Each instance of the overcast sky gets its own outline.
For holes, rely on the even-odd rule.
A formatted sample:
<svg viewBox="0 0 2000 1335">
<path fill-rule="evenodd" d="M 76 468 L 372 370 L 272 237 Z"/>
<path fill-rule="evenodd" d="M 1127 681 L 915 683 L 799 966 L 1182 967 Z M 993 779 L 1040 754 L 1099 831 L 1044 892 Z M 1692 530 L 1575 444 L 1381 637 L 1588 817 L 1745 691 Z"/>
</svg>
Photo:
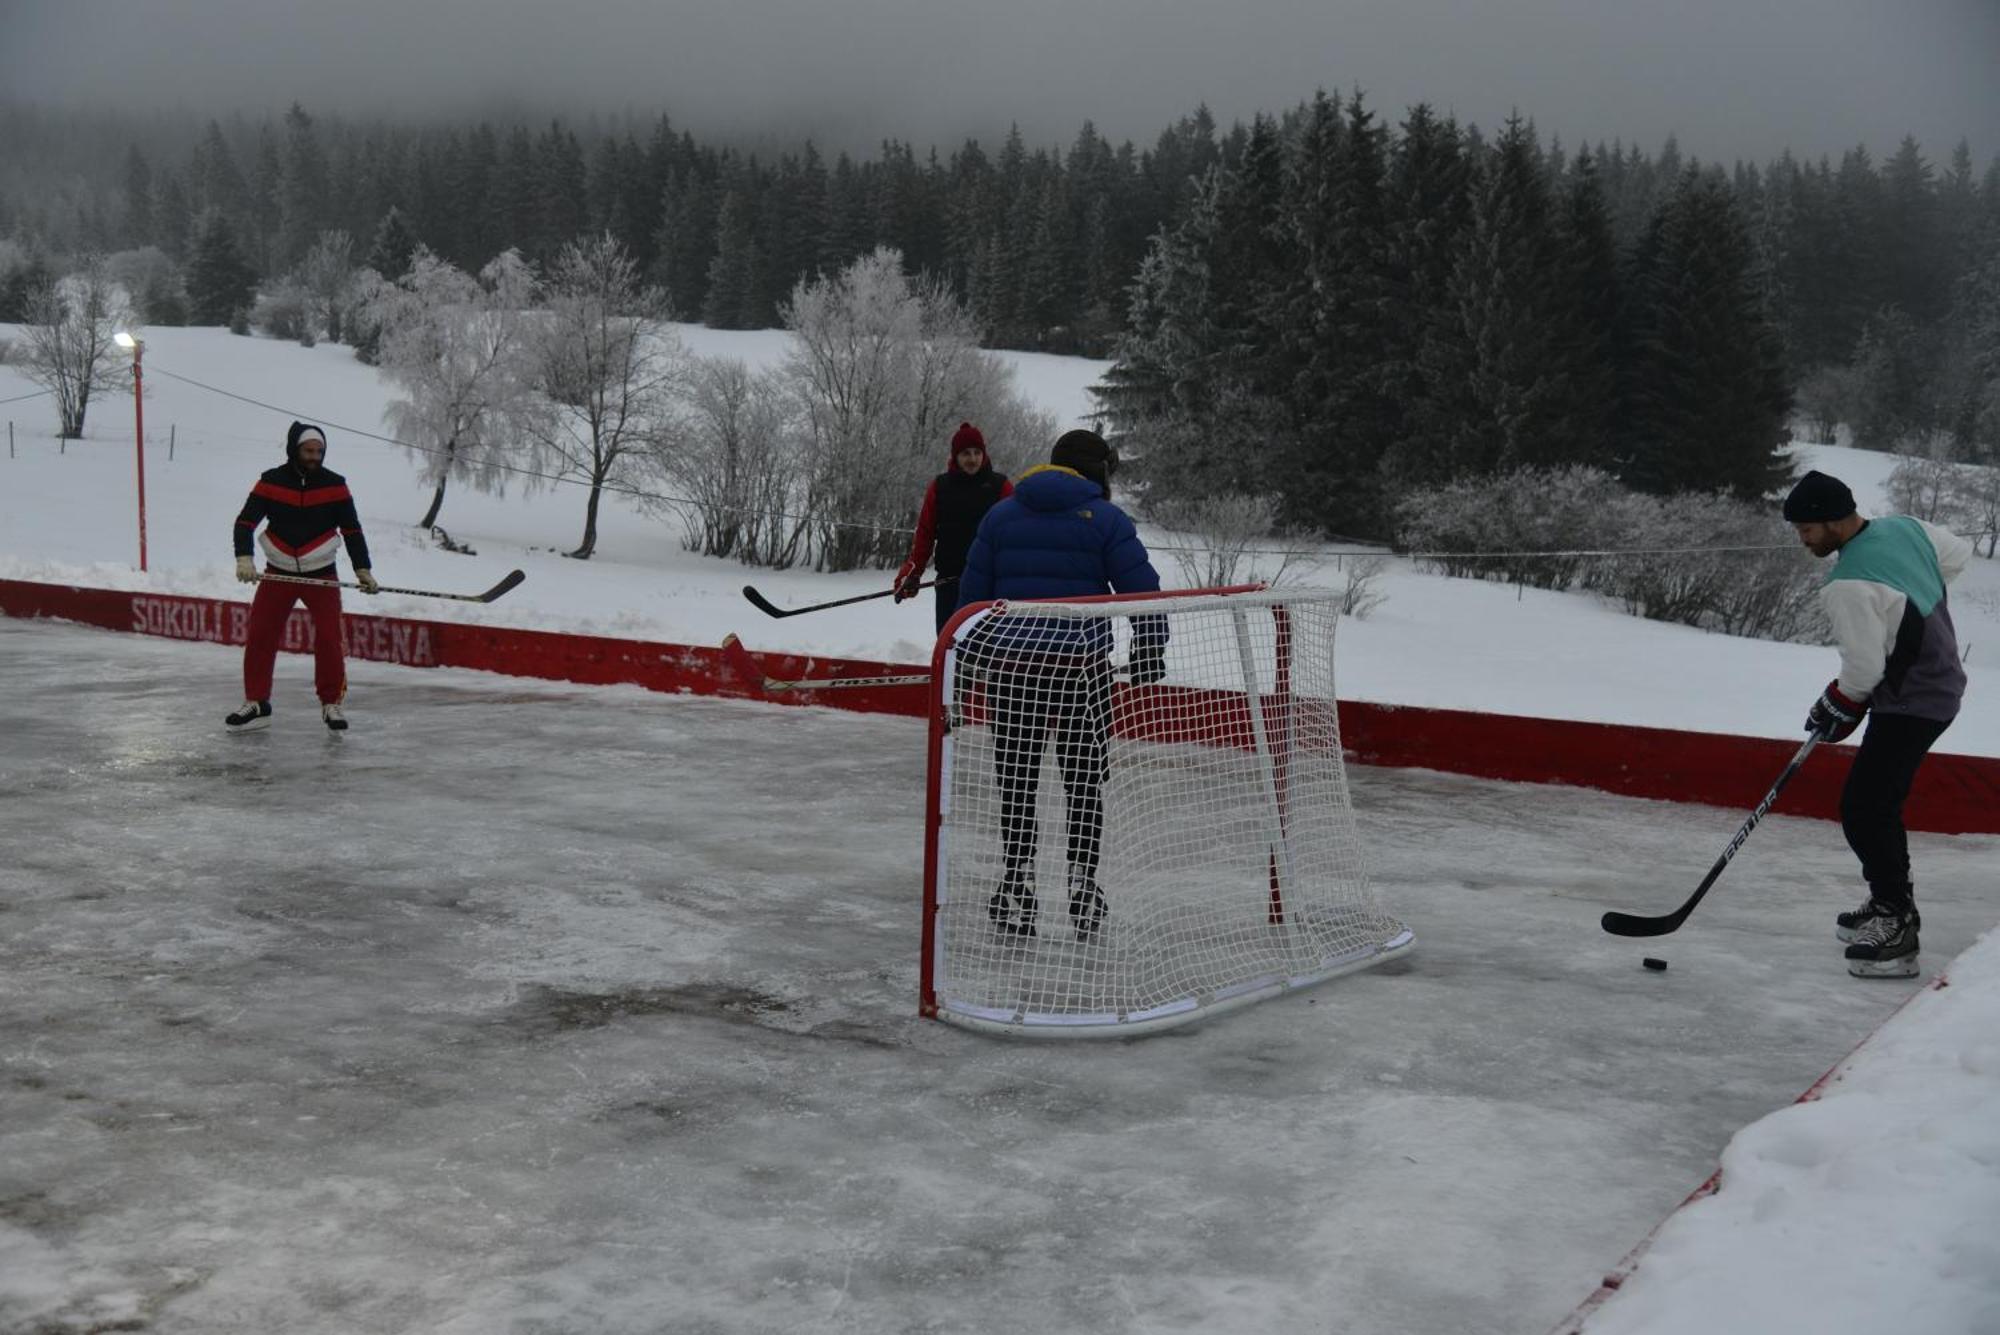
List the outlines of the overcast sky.
<svg viewBox="0 0 2000 1335">
<path fill-rule="evenodd" d="M 1205 101 L 1223 124 L 1330 90 L 1361 88 L 1392 121 L 1418 99 L 1490 128 L 1515 107 L 1566 142 L 1620 138 L 1654 149 L 1671 132 L 1686 151 L 1709 159 L 1766 158 L 1787 145 L 1811 157 L 1863 142 L 1882 155 L 1913 132 L 1937 162 L 1964 136 L 1982 165 L 2000 151 L 2000 0 L 316 0 L 0 0 L 0 98 L 155 109 L 280 111 L 296 98 L 312 112 L 460 114 L 491 110 L 502 97 L 535 111 L 668 113 L 700 138 L 812 134 L 822 145 L 863 150 L 883 136 L 949 147 L 968 134 L 992 141 L 1017 121 L 1033 144 L 1066 144 L 1086 118 L 1111 138 L 1148 143 L 1170 121 Z"/>
</svg>

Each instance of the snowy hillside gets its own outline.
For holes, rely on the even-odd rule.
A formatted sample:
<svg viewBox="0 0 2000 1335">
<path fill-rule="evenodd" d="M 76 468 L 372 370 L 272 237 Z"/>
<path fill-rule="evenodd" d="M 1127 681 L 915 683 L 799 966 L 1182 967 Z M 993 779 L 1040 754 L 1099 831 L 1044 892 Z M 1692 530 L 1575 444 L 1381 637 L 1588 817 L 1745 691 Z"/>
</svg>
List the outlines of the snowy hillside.
<svg viewBox="0 0 2000 1335">
<path fill-rule="evenodd" d="M 491 609 L 383 597 L 378 610 L 714 645 L 732 631 L 756 649 L 793 649 L 894 661 L 926 658 L 932 625 L 928 597 L 899 607 L 886 600 L 779 622 L 762 617 L 739 596 L 749 582 L 780 604 L 825 600 L 884 588 L 886 572 L 827 575 L 759 570 L 686 553 L 678 526 L 621 497 L 607 497 L 597 558 L 581 563 L 560 556 L 581 534 L 585 491 L 575 486 L 489 497 L 454 485 L 438 522 L 477 559 L 442 552 L 414 528 L 430 497 L 409 454 L 361 433 L 382 434 L 391 385 L 342 346 L 313 348 L 199 328 L 148 332 L 146 424 L 150 575 L 137 575 L 130 401 L 94 404 L 86 440 L 59 450 L 45 400 L 6 403 L 15 449 L 0 468 L 0 575 L 240 597 L 229 571 L 229 522 L 257 472 L 279 459 L 283 429 L 294 416 L 327 424 L 333 466 L 352 480 L 383 581 L 415 587 L 481 588 L 515 565 L 528 571 L 528 584 Z M 1379 583 L 1388 601 L 1365 621 L 1345 623 L 1339 661 L 1346 695 L 1374 701 L 1779 737 L 1796 736 L 1804 708 L 1835 668 L 1831 650 L 1744 640 L 1635 619 L 1586 595 L 1558 594 L 1442 578 L 1394 561 Z M 1979 704 L 2000 697 L 2000 563 L 1980 559 L 1952 595 L 1974 679 L 1969 710 L 1943 741 L 1944 750 L 2000 756 L 2000 711 Z M 1102 362 L 1006 352 L 1023 391 L 1068 426 L 1084 422 Z M 1845 477 L 1875 513 L 1892 457 L 1816 446 L 1802 451 L 1814 464 Z M 681 327 L 692 351 L 767 364 L 784 355 L 782 331 L 733 333 Z M 1047 442 L 992 441 L 997 467 L 1015 473 L 1043 458 Z M 16 370 L 0 366 L 0 400 L 34 392 Z M 1341 557 L 1331 556 L 1306 582 L 1342 583 Z M 1180 582 L 1172 560 L 1158 559 L 1163 578 Z"/>
</svg>

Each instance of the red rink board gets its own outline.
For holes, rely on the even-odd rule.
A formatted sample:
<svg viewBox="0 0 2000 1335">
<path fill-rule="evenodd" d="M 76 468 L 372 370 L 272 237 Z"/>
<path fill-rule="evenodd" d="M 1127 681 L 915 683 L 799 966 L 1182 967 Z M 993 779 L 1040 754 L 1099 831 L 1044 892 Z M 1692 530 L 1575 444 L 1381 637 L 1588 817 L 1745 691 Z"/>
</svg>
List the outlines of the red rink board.
<svg viewBox="0 0 2000 1335">
<path fill-rule="evenodd" d="M 1501 780 L 1582 786 L 1647 798 L 1745 808 L 1755 805 L 1796 747 L 1793 741 L 1343 701 L 1339 708 L 1343 746 L 1357 764 L 1423 768 Z M 350 658 L 419 667 L 453 667 L 582 684 L 631 684 L 666 693 L 709 695 L 922 717 L 927 693 L 921 685 L 768 693 L 712 647 L 356 614 L 343 615 L 343 643 Z M 240 646 L 247 632 L 248 603 L 228 600 L 0 580 L 0 615 L 53 618 L 120 631 Z M 2000 833 L 2000 759 L 1937 753 L 1922 767 L 1906 815 L 1911 829 L 1938 833 Z M 1852 747 L 1821 747 L 1789 786 L 1775 809 L 1793 815 L 1833 817 Z M 922 666 L 756 652 L 763 673 L 783 681 L 922 673 Z M 313 631 L 302 609 L 287 624 L 284 649 L 309 653 Z M 363 599 L 347 595 L 349 610 Z"/>
</svg>

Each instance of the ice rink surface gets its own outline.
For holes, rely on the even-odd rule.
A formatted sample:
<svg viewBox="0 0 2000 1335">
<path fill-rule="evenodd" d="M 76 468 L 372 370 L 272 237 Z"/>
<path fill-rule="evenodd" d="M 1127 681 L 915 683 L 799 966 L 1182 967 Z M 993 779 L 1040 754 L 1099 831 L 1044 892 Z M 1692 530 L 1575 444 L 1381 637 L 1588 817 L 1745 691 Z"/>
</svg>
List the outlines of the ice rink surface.
<svg viewBox="0 0 2000 1335">
<path fill-rule="evenodd" d="M 1700 879 L 1744 813 L 1406 771 L 1353 771 L 1360 825 L 1383 898 L 1420 938 L 1409 958 L 1186 1030 L 1122 1044 L 1034 1045 L 969 1035 L 916 1017 L 923 761 L 917 722 L 353 663 L 347 736 L 320 727 L 305 658 L 281 658 L 273 730 L 226 737 L 219 719 L 241 699 L 234 650 L 0 619 L 0 1330 L 249 1333 L 1219 1332 L 1544 1333 L 1709 1172 L 1734 1130 L 1797 1096 L 1918 985 L 1848 978 L 1830 918 L 1857 898 L 1855 867 L 1834 823 L 1771 818 L 1680 934 L 1649 943 L 1604 936 L 1601 911 L 1666 912 Z M 1992 923 L 1992 837 L 1913 839 L 1930 974 Z"/>
</svg>

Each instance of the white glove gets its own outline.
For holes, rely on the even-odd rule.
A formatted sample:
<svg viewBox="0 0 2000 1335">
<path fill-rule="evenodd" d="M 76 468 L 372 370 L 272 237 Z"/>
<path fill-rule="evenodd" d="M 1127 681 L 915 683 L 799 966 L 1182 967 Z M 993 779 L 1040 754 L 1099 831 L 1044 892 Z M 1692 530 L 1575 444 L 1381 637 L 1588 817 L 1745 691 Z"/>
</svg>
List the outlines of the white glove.
<svg viewBox="0 0 2000 1335">
<path fill-rule="evenodd" d="M 239 582 L 250 583 L 256 583 L 258 578 L 253 557 L 248 555 L 240 555 L 235 558 L 236 576 Z"/>
<path fill-rule="evenodd" d="M 359 569 L 355 571 L 356 581 L 364 593 L 373 595 L 379 591 L 380 587 L 378 582 L 369 569 Z"/>
</svg>

